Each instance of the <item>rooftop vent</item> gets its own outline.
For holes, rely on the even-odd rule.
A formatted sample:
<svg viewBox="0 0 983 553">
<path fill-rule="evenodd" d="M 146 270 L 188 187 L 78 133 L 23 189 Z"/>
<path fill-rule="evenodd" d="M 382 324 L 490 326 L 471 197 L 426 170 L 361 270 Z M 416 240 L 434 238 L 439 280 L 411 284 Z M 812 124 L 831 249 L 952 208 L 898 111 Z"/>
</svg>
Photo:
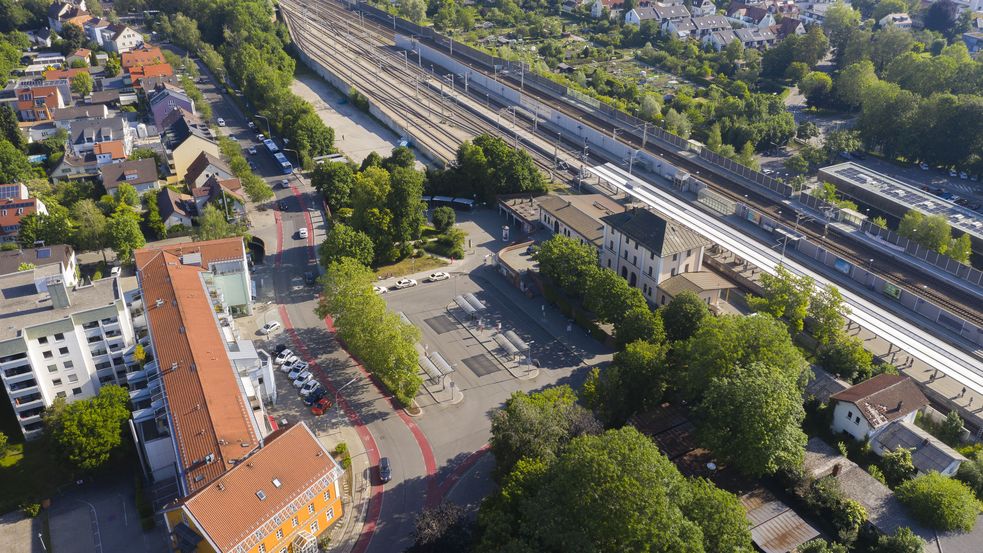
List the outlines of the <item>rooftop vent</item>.
<svg viewBox="0 0 983 553">
<path fill-rule="evenodd" d="M 264 501 L 266 499 L 266 495 L 264 491 L 262 490 L 258 490 L 256 493 L 257 497 L 262 501 Z"/>
<path fill-rule="evenodd" d="M 164 303 L 164 300 L 159 298 L 155 301 L 155 306 L 158 308 L 162 307 Z"/>
<path fill-rule="evenodd" d="M 205 456 L 205 461 L 206 463 L 210 463 L 214 462 L 215 458 L 214 454 L 210 454 L 212 453 L 209 454 Z"/>
<path fill-rule="evenodd" d="M 272 483 L 276 488 L 280 488 L 282 485 L 281 481 L 277 478 L 273 478 Z"/>
</svg>

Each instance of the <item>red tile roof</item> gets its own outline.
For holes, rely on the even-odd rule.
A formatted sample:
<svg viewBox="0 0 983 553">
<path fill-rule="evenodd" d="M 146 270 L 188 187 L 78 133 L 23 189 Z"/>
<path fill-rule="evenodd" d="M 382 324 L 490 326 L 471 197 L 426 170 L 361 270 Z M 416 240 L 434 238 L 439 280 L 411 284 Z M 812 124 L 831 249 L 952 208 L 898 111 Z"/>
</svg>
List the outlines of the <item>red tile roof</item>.
<svg viewBox="0 0 983 553">
<path fill-rule="evenodd" d="M 153 77 L 165 77 L 174 75 L 173 67 L 166 63 L 159 63 L 159 64 L 131 67 L 128 71 L 131 81 L 136 88 L 140 88 L 138 85 L 143 79 Z"/>
<path fill-rule="evenodd" d="M 268 521 L 280 514 L 284 522 L 311 500 L 306 495 L 309 490 L 312 495 L 321 492 L 341 476 L 342 470 L 304 423 L 299 423 L 271 436 L 264 447 L 230 470 L 210 485 L 184 500 L 184 507 L 194 518 L 198 525 L 222 551 L 231 551 L 251 536 Z M 244 545 L 246 552 L 253 547 Z M 265 499 L 256 494 L 261 491 Z"/>
<path fill-rule="evenodd" d="M 67 69 L 55 69 L 44 72 L 44 77 L 47 81 L 62 79 L 70 79 L 79 74 L 85 72 L 89 72 L 89 68 L 69 68 Z"/>
<path fill-rule="evenodd" d="M 96 155 L 103 154 L 111 154 L 111 159 L 117 160 L 126 158 L 124 148 L 124 142 L 116 140 L 118 141 L 106 141 L 95 144 L 93 150 Z"/>
<path fill-rule="evenodd" d="M 9 233 L 3 229 L 13 227 L 19 227 L 22 218 L 37 211 L 38 201 L 36 198 L 29 198 L 24 200 L 16 199 L 0 199 L 0 237 Z M 16 231 L 11 231 L 10 234 L 16 234 Z"/>
<path fill-rule="evenodd" d="M 126 69 L 134 67 L 164 63 L 165 59 L 160 48 L 144 46 L 145 47 L 128 52 L 123 53 L 121 57 L 121 68 Z"/>
<path fill-rule="evenodd" d="M 212 260 L 244 258 L 244 247 L 241 238 L 200 242 L 185 247 L 147 248 L 136 251 L 136 262 L 156 356 L 178 445 L 179 460 L 189 491 L 201 489 L 233 467 L 235 463 L 258 447 L 259 440 L 250 409 L 240 392 L 239 378 L 228 357 L 224 339 L 219 332 L 210 298 L 200 276 Z M 201 266 L 183 263 L 182 254 L 201 252 Z"/>
</svg>

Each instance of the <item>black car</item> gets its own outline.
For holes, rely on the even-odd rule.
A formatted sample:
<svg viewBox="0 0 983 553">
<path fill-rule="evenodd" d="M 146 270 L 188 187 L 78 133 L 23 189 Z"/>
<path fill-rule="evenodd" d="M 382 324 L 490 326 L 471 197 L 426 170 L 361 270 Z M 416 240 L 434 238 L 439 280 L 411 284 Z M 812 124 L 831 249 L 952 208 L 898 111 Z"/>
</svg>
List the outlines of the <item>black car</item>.
<svg viewBox="0 0 983 553">
<path fill-rule="evenodd" d="M 392 471 L 389 459 L 386 457 L 382 457 L 379 462 L 378 469 L 381 482 L 386 483 L 390 481 L 392 477 Z"/>
<path fill-rule="evenodd" d="M 286 344 L 279 344 L 275 347 L 274 351 L 275 355 L 279 355 L 282 351 L 286 350 L 287 348 Z"/>
<path fill-rule="evenodd" d="M 327 395 L 327 390 L 323 387 L 317 389 L 309 394 L 303 398 L 304 403 L 308 406 L 312 406 Z"/>
<path fill-rule="evenodd" d="M 308 271 L 304 273 L 304 280 L 307 285 L 310 286 L 314 285 L 316 283 L 317 277 L 316 273 L 313 271 Z"/>
</svg>

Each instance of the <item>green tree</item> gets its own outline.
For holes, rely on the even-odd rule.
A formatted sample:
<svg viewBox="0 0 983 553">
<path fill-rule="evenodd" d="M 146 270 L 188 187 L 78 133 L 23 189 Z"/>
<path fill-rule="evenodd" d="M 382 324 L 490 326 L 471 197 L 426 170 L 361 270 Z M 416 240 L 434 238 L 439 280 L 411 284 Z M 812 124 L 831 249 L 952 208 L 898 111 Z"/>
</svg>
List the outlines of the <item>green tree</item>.
<svg viewBox="0 0 983 553">
<path fill-rule="evenodd" d="M 67 23 L 62 26 L 62 29 L 59 34 L 63 42 L 63 54 L 67 55 L 81 47 L 85 43 L 86 39 L 85 33 L 81 27 L 73 23 Z"/>
<path fill-rule="evenodd" d="M 957 238 L 951 240 L 950 244 L 947 249 L 946 254 L 950 257 L 964 264 L 970 265 L 970 257 L 972 253 L 972 243 L 969 235 L 964 233 Z"/>
<path fill-rule="evenodd" d="M 690 482 L 689 496 L 682 506 L 683 514 L 689 519 L 695 521 L 700 525 L 703 535 L 703 547 L 706 552 L 731 552 L 736 553 L 745 552 L 749 553 L 754 550 L 750 529 L 750 525 L 741 502 L 735 495 L 716 487 L 712 482 L 698 477 Z"/>
<path fill-rule="evenodd" d="M 536 255 L 540 272 L 555 283 L 567 293 L 571 295 L 584 293 L 586 289 L 588 276 L 597 271 L 597 254 L 595 249 L 569 237 L 557 234 L 542 243 Z"/>
<path fill-rule="evenodd" d="M 0 431 L 0 458 L 4 457 L 6 453 L 8 445 L 8 439 L 7 435 Z"/>
<path fill-rule="evenodd" d="M 660 312 L 667 339 L 672 342 L 686 340 L 698 331 L 704 322 L 710 317 L 710 313 L 705 302 L 695 293 L 688 291 L 684 291 L 676 296 L 668 305 L 662 308 Z"/>
<path fill-rule="evenodd" d="M 797 386 L 786 378 L 781 369 L 760 362 L 736 367 L 730 375 L 715 378 L 711 380 L 699 409 L 701 416 L 697 425 L 701 442 L 742 472 L 751 476 L 770 474 L 782 468 L 794 468 L 801 465 L 807 438 L 800 428 L 805 415 L 800 392 Z"/>
<path fill-rule="evenodd" d="M 374 258 L 374 250 L 371 238 L 366 234 L 341 223 L 335 223 L 327 235 L 324 242 L 319 246 L 319 255 L 322 266 L 327 266 L 343 257 L 348 257 L 356 260 L 360 263 L 367 266 L 371 265 Z"/>
<path fill-rule="evenodd" d="M 424 20 L 426 11 L 426 3 L 422 0 L 407 0 L 400 3 L 398 10 L 399 15 L 415 23 L 420 23 Z"/>
<path fill-rule="evenodd" d="M 114 77 L 120 74 L 121 68 L 121 63 L 119 58 L 115 54 L 111 54 L 109 58 L 104 65 L 103 70 L 106 77 Z"/>
<path fill-rule="evenodd" d="M 88 251 L 103 250 L 107 245 L 107 229 L 108 221 L 105 215 L 92 199 L 86 198 L 75 203 L 71 210 L 71 217 L 77 226 L 74 236 L 74 243 L 79 250 Z"/>
<path fill-rule="evenodd" d="M 808 307 L 814 291 L 814 280 L 807 275 L 799 276 L 794 275 L 782 266 L 778 266 L 775 275 L 762 272 L 760 282 L 763 289 L 763 297 L 752 297 L 748 299 L 748 303 L 751 308 L 771 315 L 776 318 L 784 318 L 788 323 L 790 332 L 797 333 L 803 330 L 804 320 L 808 313 Z"/>
<path fill-rule="evenodd" d="M 139 204 L 139 196 L 136 190 L 133 186 L 123 182 L 117 189 L 114 195 L 114 198 L 117 204 L 124 204 L 133 207 L 137 207 Z"/>
<path fill-rule="evenodd" d="M 842 335 L 845 318 L 851 313 L 850 308 L 843 303 L 843 298 L 837 287 L 830 285 L 816 289 L 809 300 L 808 315 L 812 321 L 811 330 L 812 334 L 820 344 L 827 344 Z"/>
<path fill-rule="evenodd" d="M 791 173 L 797 175 L 803 175 L 809 172 L 810 166 L 809 162 L 800 154 L 795 154 L 785 159 L 783 163 L 785 169 Z"/>
<path fill-rule="evenodd" d="M 963 432 L 964 421 L 955 409 L 949 411 L 945 419 L 938 428 L 937 437 L 945 443 L 955 448 L 960 445 Z"/>
<path fill-rule="evenodd" d="M 818 360 L 824 369 L 847 380 L 854 380 L 856 376 L 862 379 L 871 374 L 873 358 L 872 354 L 865 349 L 862 341 L 854 336 L 841 335 L 818 347 L 817 355 Z"/>
<path fill-rule="evenodd" d="M 614 360 L 605 371 L 598 382 L 597 409 L 608 423 L 621 424 L 638 411 L 657 406 L 662 400 L 672 377 L 666 358 L 668 347 L 664 344 L 639 340 L 626 345 L 624 349 L 615 354 Z"/>
<path fill-rule="evenodd" d="M 861 17 L 860 13 L 842 2 L 838 1 L 828 9 L 822 25 L 826 35 L 829 37 L 829 42 L 832 47 L 838 50 L 844 46 L 851 33 L 859 26 Z"/>
<path fill-rule="evenodd" d="M 848 550 L 846 546 L 833 542 L 827 542 L 821 538 L 817 538 L 804 544 L 797 549 L 797 553 L 848 553 Z"/>
<path fill-rule="evenodd" d="M 448 230 L 453 227 L 456 221 L 456 213 L 452 208 L 445 206 L 434 208 L 432 215 L 432 221 L 435 228 L 439 233 L 444 233 Z"/>
<path fill-rule="evenodd" d="M 159 210 L 156 191 L 149 191 L 143 195 L 143 204 L 145 208 L 143 216 L 143 222 L 145 226 L 152 234 L 155 239 L 164 239 L 167 235 L 167 230 Z"/>
<path fill-rule="evenodd" d="M 105 385 L 100 388 L 98 395 L 91 399 L 75 401 L 67 405 L 63 404 L 53 408 L 45 419 L 46 428 L 66 459 L 76 467 L 83 470 L 92 470 L 104 464 L 109 459 L 111 452 L 122 444 L 123 423 L 131 416 L 128 406 L 129 395 L 125 389 L 114 385 Z"/>
<path fill-rule="evenodd" d="M 71 91 L 80 96 L 85 97 L 92 93 L 94 82 L 91 76 L 88 72 L 80 72 L 71 78 Z"/>
<path fill-rule="evenodd" d="M 331 211 L 335 212 L 344 207 L 349 207 L 351 196 L 356 180 L 354 166 L 348 163 L 321 163 L 316 166 L 311 178 L 312 184 L 325 199 Z"/>
<path fill-rule="evenodd" d="M 24 135 L 18 127 L 18 122 L 16 113 L 11 105 L 5 104 L 0 106 L 0 141 L 5 140 L 14 146 L 17 150 L 23 150 L 26 145 Z"/>
<path fill-rule="evenodd" d="M 111 245 L 118 259 L 124 262 L 128 262 L 132 259 L 133 251 L 144 246 L 146 242 L 140 227 L 139 215 L 130 206 L 120 203 L 108 220 L 108 231 Z"/>
<path fill-rule="evenodd" d="M 969 459 L 960 465 L 955 478 L 964 483 L 973 491 L 978 499 L 983 501 L 983 451 L 977 451 L 967 456 Z"/>
<path fill-rule="evenodd" d="M 903 0 L 880 0 L 876 5 L 872 13 L 872 19 L 879 22 L 881 19 L 890 14 L 897 13 L 903 13 L 908 11 L 908 4 Z"/>
<path fill-rule="evenodd" d="M 48 208 L 48 214 L 32 213 L 21 219 L 21 227 L 18 234 L 18 241 L 24 248 L 33 247 L 38 243 L 42 242 L 47 245 L 64 244 L 72 243 L 76 227 L 75 223 L 72 219 L 68 209 L 58 204 L 50 204 Z"/>
<path fill-rule="evenodd" d="M 616 343 L 620 347 L 638 340 L 643 340 L 653 343 L 663 343 L 666 339 L 666 335 L 661 317 L 658 313 L 653 311 L 646 306 L 638 306 L 627 312 L 615 328 Z"/>
<path fill-rule="evenodd" d="M 588 410 L 577 404 L 576 394 L 567 386 L 556 386 L 531 394 L 516 392 L 507 400 L 504 407 L 493 414 L 490 445 L 496 459 L 496 472 L 502 476 L 509 474 L 517 462 L 524 457 L 547 460 L 552 460 L 572 438 L 586 434 L 595 434 L 601 432 L 601 427 Z"/>
<path fill-rule="evenodd" d="M 0 182 L 11 183 L 22 182 L 30 178 L 33 174 L 33 169 L 25 154 L 13 144 L 6 140 L 0 140 Z"/>
<path fill-rule="evenodd" d="M 786 326 L 766 314 L 748 317 L 726 315 L 714 318 L 708 318 L 694 335 L 674 348 L 674 361 L 683 372 L 680 384 L 685 397 L 696 400 L 713 378 L 728 377 L 740 366 L 747 367 L 757 363 L 777 368 L 787 382 L 804 386 L 806 380 L 808 365 L 802 354 L 792 343 Z"/>
<path fill-rule="evenodd" d="M 877 543 L 873 549 L 873 553 L 923 553 L 925 542 L 908 527 L 899 527 L 893 535 L 882 535 L 878 537 Z"/>
<path fill-rule="evenodd" d="M 899 234 L 915 241 L 923 246 L 939 253 L 946 253 L 948 247 L 951 242 L 951 230 L 946 219 L 940 215 L 931 215 L 927 216 L 916 210 L 909 210 L 902 218 L 898 227 Z"/>
<path fill-rule="evenodd" d="M 969 532 L 975 524 L 980 510 L 980 504 L 969 487 L 961 481 L 945 477 L 934 470 L 918 477 L 900 484 L 895 490 L 895 494 L 899 499 L 921 523 L 938 530 Z"/>
<path fill-rule="evenodd" d="M 832 89 L 832 78 L 827 74 L 822 72 L 814 71 L 804 75 L 799 83 L 799 88 L 805 97 L 810 106 L 820 106 L 826 101 Z"/>
<path fill-rule="evenodd" d="M 235 236 L 244 236 L 245 230 L 242 226 L 231 223 L 227 220 L 224 213 L 212 204 L 207 204 L 202 212 L 202 214 L 196 218 L 197 228 L 195 231 L 195 240 L 202 241 L 213 240 Z"/>
<path fill-rule="evenodd" d="M 916 474 L 917 470 L 913 463 L 910 449 L 899 446 L 894 450 L 885 452 L 882 456 L 882 461 L 881 465 L 883 473 L 890 486 L 895 486 L 910 479 Z"/>
<path fill-rule="evenodd" d="M 629 285 L 627 281 L 609 269 L 602 268 L 590 271 L 587 277 L 583 297 L 584 306 L 595 314 L 600 320 L 613 323 L 616 327 L 620 326 L 625 317 L 630 313 L 639 309 L 648 309 L 647 303 L 640 290 Z"/>
</svg>

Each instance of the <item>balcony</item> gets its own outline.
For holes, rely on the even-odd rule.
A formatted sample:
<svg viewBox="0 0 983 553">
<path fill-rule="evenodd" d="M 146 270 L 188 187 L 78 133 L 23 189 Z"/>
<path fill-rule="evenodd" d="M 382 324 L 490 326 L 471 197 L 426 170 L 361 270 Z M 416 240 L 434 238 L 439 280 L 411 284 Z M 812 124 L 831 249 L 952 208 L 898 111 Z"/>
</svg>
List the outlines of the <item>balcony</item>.
<svg viewBox="0 0 983 553">
<path fill-rule="evenodd" d="M 32 378 L 25 378 L 24 380 L 17 382 L 12 382 L 8 379 L 7 384 L 8 390 L 12 393 L 14 392 L 32 389 L 37 389 L 37 382 Z"/>
<path fill-rule="evenodd" d="M 103 337 L 100 331 L 95 333 L 87 336 L 87 343 L 91 344 L 103 341 Z"/>
<path fill-rule="evenodd" d="M 4 365 L 13 363 L 17 361 L 22 360 L 27 358 L 26 351 L 21 353 L 0 357 L 0 368 Z"/>
<path fill-rule="evenodd" d="M 99 322 L 97 321 L 92 321 L 82 325 L 83 330 L 89 330 L 98 329 L 99 327 Z"/>
<path fill-rule="evenodd" d="M 32 419 L 41 415 L 44 410 L 44 406 L 40 406 L 20 411 L 18 413 L 18 418 L 23 422 Z"/>
<path fill-rule="evenodd" d="M 13 402 L 15 406 L 15 409 L 31 407 L 37 405 L 43 404 L 43 398 L 40 393 L 35 392 L 22 396 L 13 398 Z"/>
<path fill-rule="evenodd" d="M 20 375 L 32 373 L 32 369 L 29 364 L 20 366 L 4 370 L 3 374 L 5 378 L 9 379 Z"/>
<path fill-rule="evenodd" d="M 103 356 L 108 354 L 108 351 L 104 348 L 100 348 L 96 349 L 90 349 L 90 352 L 93 358 Z"/>
<path fill-rule="evenodd" d="M 107 338 L 113 338 L 122 336 L 122 332 L 119 330 L 106 330 L 105 334 Z"/>
</svg>

